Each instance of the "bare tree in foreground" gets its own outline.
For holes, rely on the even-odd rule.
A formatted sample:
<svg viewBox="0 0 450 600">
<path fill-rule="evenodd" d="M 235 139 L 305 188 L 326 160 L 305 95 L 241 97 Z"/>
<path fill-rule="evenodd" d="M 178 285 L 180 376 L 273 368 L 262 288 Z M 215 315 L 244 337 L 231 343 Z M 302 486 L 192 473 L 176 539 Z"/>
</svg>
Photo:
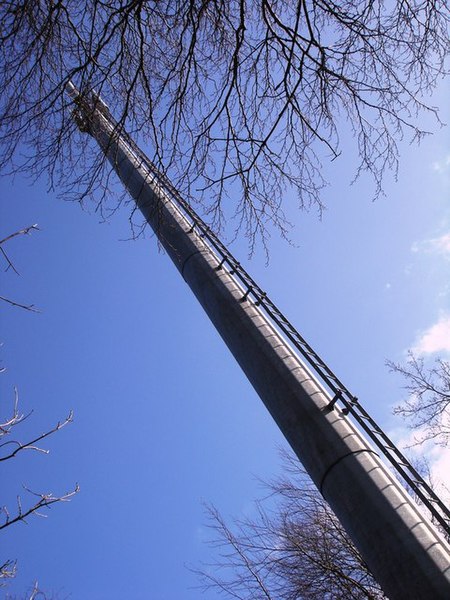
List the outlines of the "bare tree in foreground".
<svg viewBox="0 0 450 600">
<path fill-rule="evenodd" d="M 0 413 L 0 463 L 15 459 L 26 451 L 32 451 L 46 454 L 49 452 L 41 447 L 41 442 L 73 421 L 73 415 L 71 411 L 64 421 L 59 422 L 52 428 L 44 432 L 31 437 L 25 441 L 20 441 L 18 437 L 18 428 L 31 414 L 24 414 L 19 411 L 19 401 L 17 389 L 15 390 L 13 406 L 8 415 Z M 62 495 L 55 495 L 51 492 L 39 493 L 25 487 L 26 499 L 24 504 L 21 496 L 17 494 L 15 507 L 12 509 L 0 504 L 0 531 L 19 522 L 26 522 L 31 515 L 44 516 L 43 511 L 49 508 L 56 503 L 69 501 L 78 491 L 78 485 L 75 489 Z M 38 228 L 35 224 L 7 236 L 0 241 L 0 253 L 6 264 L 5 271 L 11 270 L 18 274 L 17 270 L 5 249 L 5 244 L 18 236 L 26 235 Z M 0 582 L 14 577 L 16 573 L 16 561 L 11 559 L 0 559 Z M 0 301 L 8 305 L 31 311 L 37 311 L 32 305 L 21 304 L 6 297 L 0 296 Z M 36 586 L 29 598 L 37 598 L 40 592 Z M 5 368 L 0 368 L 0 372 L 4 372 Z"/>
<path fill-rule="evenodd" d="M 386 598 L 356 548 L 325 501 L 295 458 L 289 454 L 283 454 L 286 476 L 269 484 L 269 496 L 257 505 L 256 517 L 236 522 L 233 532 L 215 508 L 208 508 L 213 535 L 212 547 L 218 557 L 216 563 L 205 565 L 200 574 L 203 590 L 221 591 L 225 597 L 243 600 L 338 600 L 364 599 L 378 600 Z"/>
<path fill-rule="evenodd" d="M 46 438 L 60 430 L 74 420 L 71 412 L 64 421 L 58 423 L 52 428 L 26 441 L 15 440 L 17 434 L 16 429 L 30 414 L 26 415 L 19 412 L 18 407 L 18 396 L 16 390 L 13 409 L 10 415 L 0 420 L 0 463 L 9 460 L 16 458 L 18 454 L 28 450 L 48 454 L 46 450 L 41 447 L 40 443 Z M 31 515 L 44 516 L 42 511 L 59 502 L 68 502 L 78 491 L 78 485 L 75 489 L 62 495 L 55 495 L 51 492 L 39 493 L 24 487 L 27 499 L 25 504 L 21 496 L 17 495 L 15 508 L 11 509 L 6 506 L 0 506 L 0 531 L 18 522 L 26 522 Z M 0 580 L 14 577 L 16 572 L 16 563 L 13 559 L 0 561 Z"/>
<path fill-rule="evenodd" d="M 11 234 L 0 240 L 0 254 L 6 263 L 5 272 L 11 270 L 18 275 L 19 274 L 14 264 L 10 259 L 6 251 L 5 246 L 10 240 L 19 236 L 30 235 L 32 231 L 38 230 L 37 224 L 34 224 Z M 37 313 L 37 309 L 32 305 L 26 305 L 13 300 L 7 297 L 0 295 L 0 302 L 4 302 L 13 306 Z"/>
<path fill-rule="evenodd" d="M 18 595 L 7 593 L 4 600 L 68 600 L 71 596 L 66 594 L 63 596 L 59 593 L 48 593 L 42 590 L 39 586 L 37 581 L 33 586 L 28 589 L 25 596 L 23 595 L 18 596 Z"/>
<path fill-rule="evenodd" d="M 420 0 L 384 2 L 377 0 L 256 0 L 201 0 L 148 1 L 140 0 L 11 0 L 0 3 L 0 156 L 5 171 L 47 172 L 51 185 L 59 183 L 63 191 L 80 200 L 93 192 L 100 209 L 108 212 L 103 193 L 109 184 L 102 154 L 94 151 L 87 137 L 80 135 L 71 116 L 72 106 L 64 90 L 69 79 L 82 91 L 96 89 L 111 108 L 121 127 L 126 126 L 147 148 L 152 160 L 171 177 L 180 190 L 202 201 L 212 223 L 220 227 L 224 217 L 234 216 L 236 229 L 243 228 L 251 241 L 273 223 L 285 232 L 286 226 L 282 200 L 287 188 L 296 189 L 300 207 L 321 206 L 322 162 L 339 157 L 343 131 L 352 131 L 360 161 L 355 173 L 370 172 L 375 182 L 375 194 L 381 193 L 384 170 L 397 168 L 398 155 L 397 142 L 405 135 L 414 140 L 425 134 L 416 117 L 429 112 L 438 120 L 437 110 L 424 101 L 447 70 L 449 8 L 444 0 Z"/>
<path fill-rule="evenodd" d="M 406 365 L 387 361 L 390 370 L 403 376 L 405 380 L 404 389 L 408 391 L 409 395 L 408 399 L 394 409 L 394 413 L 400 415 L 409 421 L 410 428 L 417 431 L 417 443 L 428 440 L 432 440 L 443 446 L 447 446 L 450 441 L 450 363 L 440 358 L 436 359 L 431 367 L 426 364 L 423 358 L 415 356 L 411 351 Z"/>
</svg>

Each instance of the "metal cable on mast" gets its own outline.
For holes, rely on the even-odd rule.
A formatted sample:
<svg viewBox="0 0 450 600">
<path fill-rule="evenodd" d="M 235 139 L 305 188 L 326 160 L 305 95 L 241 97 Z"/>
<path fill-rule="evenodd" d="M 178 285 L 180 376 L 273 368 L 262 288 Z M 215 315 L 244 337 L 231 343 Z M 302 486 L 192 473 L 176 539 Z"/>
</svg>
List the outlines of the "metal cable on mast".
<svg viewBox="0 0 450 600">
<path fill-rule="evenodd" d="M 104 104 L 96 94 L 80 95 L 74 86 L 69 86 L 69 92 L 77 104 L 76 117 L 81 129 L 88 132 L 96 139 L 180 272 L 199 300 L 308 472 L 344 525 L 386 593 L 391 599 L 416 598 L 426 600 L 450 597 L 450 553 L 446 543 L 392 476 L 379 459 L 380 452 L 430 512 L 434 521 L 449 535 L 450 511 L 351 393 L 317 354 L 168 180 L 151 162 L 126 133 L 122 132 Z M 368 437 L 377 450 L 367 442 Z"/>
</svg>

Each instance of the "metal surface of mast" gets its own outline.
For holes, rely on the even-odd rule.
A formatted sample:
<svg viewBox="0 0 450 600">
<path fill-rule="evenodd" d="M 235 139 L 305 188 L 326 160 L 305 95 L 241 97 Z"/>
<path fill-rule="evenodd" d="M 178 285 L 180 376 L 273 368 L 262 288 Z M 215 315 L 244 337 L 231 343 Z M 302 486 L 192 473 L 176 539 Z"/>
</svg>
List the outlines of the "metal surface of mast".
<svg viewBox="0 0 450 600">
<path fill-rule="evenodd" d="M 201 304 L 307 471 L 346 529 L 390 600 L 433 600 L 450 598 L 450 547 L 378 456 L 383 454 L 425 504 L 440 525 L 449 533 L 449 511 L 400 452 L 347 389 L 310 347 L 222 244 L 126 134 L 118 132 L 118 126 L 100 99 L 94 94 L 81 95 L 70 85 L 69 92 L 77 104 L 76 117 L 81 129 L 91 134 L 98 143 L 177 268 Z"/>
</svg>

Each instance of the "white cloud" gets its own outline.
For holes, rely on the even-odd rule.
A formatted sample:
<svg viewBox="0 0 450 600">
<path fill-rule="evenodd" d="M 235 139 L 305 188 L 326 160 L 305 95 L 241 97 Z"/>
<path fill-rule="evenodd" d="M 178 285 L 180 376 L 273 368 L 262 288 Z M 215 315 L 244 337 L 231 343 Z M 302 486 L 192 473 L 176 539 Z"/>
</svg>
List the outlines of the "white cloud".
<svg viewBox="0 0 450 600">
<path fill-rule="evenodd" d="M 432 249 L 439 254 L 444 254 L 450 258 L 450 232 L 446 233 L 440 237 L 432 239 L 430 242 Z"/>
<path fill-rule="evenodd" d="M 450 170 L 450 155 L 447 155 L 445 158 L 439 161 L 434 161 L 436 162 L 432 163 L 432 167 L 434 171 L 441 174 L 446 172 L 446 171 Z"/>
<path fill-rule="evenodd" d="M 414 347 L 413 352 L 419 355 L 436 353 L 441 352 L 450 353 L 450 315 L 443 314 L 440 318 L 439 321 L 422 333 Z"/>
<path fill-rule="evenodd" d="M 411 250 L 414 253 L 431 253 L 440 255 L 450 259 L 450 231 L 438 237 L 427 240 L 416 242 L 412 245 Z"/>
</svg>

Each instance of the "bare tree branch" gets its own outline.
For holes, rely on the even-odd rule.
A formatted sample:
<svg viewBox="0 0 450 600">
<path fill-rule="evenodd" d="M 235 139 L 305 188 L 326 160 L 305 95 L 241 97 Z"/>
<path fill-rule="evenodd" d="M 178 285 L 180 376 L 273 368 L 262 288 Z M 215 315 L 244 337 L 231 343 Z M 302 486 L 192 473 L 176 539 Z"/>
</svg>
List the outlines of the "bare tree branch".
<svg viewBox="0 0 450 600">
<path fill-rule="evenodd" d="M 38 309 L 33 306 L 35 305 L 27 305 L 16 302 L 10 299 L 3 296 L 0 296 L 0 301 L 3 301 L 13 306 L 21 308 L 31 312 L 40 312 Z"/>
<path fill-rule="evenodd" d="M 46 454 L 49 452 L 37 446 L 38 443 L 47 437 L 58 431 L 73 421 L 73 412 L 71 411 L 64 421 L 58 422 L 55 427 L 47 431 L 24 443 L 14 440 L 1 441 L 0 444 L 0 453 L 5 451 L 4 449 L 8 446 L 14 446 L 14 450 L 0 454 L 0 462 L 13 458 L 20 452 L 24 450 L 32 450 Z M 11 424 L 11 422 L 3 424 L 0 424 L 0 440 L 2 436 L 10 433 L 11 428 L 24 420 L 22 415 L 18 415 L 18 419 Z"/>
<path fill-rule="evenodd" d="M 20 496 L 17 496 L 17 504 L 15 513 L 12 517 L 6 506 L 1 507 L 0 512 L 2 514 L 3 520 L 0 524 L 0 530 L 10 526 L 20 521 L 25 522 L 30 515 L 34 515 L 42 517 L 47 516 L 39 512 L 41 509 L 48 508 L 53 504 L 61 502 L 66 502 L 73 498 L 73 496 L 79 492 L 79 487 L 77 484 L 73 490 L 60 496 L 56 496 L 51 493 L 37 493 L 32 491 L 24 486 L 24 489 L 30 494 L 38 499 L 27 508 L 24 509 L 22 505 L 22 500 Z"/>
<path fill-rule="evenodd" d="M 39 587 L 39 583 L 37 581 L 27 590 L 26 595 L 22 595 L 18 596 L 7 593 L 4 600 L 63 600 L 67 600 L 71 596 L 64 593 L 64 598 L 60 593 L 56 592 L 49 593 L 44 591 Z"/>
<path fill-rule="evenodd" d="M 227 217 L 234 218 L 235 227 L 250 238 L 265 235 L 267 227 L 277 226 L 283 234 L 289 229 L 282 202 L 288 187 L 297 191 L 299 207 L 322 209 L 320 190 L 324 184 L 322 163 L 340 156 L 342 133 L 352 130 L 360 159 L 355 173 L 369 172 L 375 182 L 375 195 L 381 194 L 384 170 L 398 168 L 398 141 L 406 135 L 417 140 L 427 133 L 418 126 L 417 115 L 429 113 L 439 122 L 437 109 L 423 102 L 447 70 L 449 10 L 444 0 L 412 0 L 408 2 L 301 0 L 285 1 L 204 0 L 146 1 L 142 0 L 80 1 L 79 0 L 2 2 L 0 9 L 1 66 L 0 141 L 4 170 L 48 175 L 51 184 L 81 202 L 92 196 L 100 213 L 106 217 L 115 204 L 108 203 L 109 169 L 71 117 L 73 107 L 63 91 L 69 79 L 82 91 L 96 90 L 109 104 L 118 121 L 118 131 L 125 127 L 143 143 L 156 165 L 165 172 L 184 193 L 202 203 L 212 224 L 219 229 Z M 24 146 L 29 149 L 23 158 L 18 155 Z"/>
<path fill-rule="evenodd" d="M 65 420 L 57 423 L 54 427 L 24 442 L 14 439 L 8 439 L 11 435 L 16 433 L 16 428 L 24 422 L 32 413 L 24 414 L 19 411 L 19 399 L 17 390 L 15 389 L 13 408 L 9 416 L 0 420 L 0 462 L 11 460 L 24 450 L 30 450 L 46 454 L 49 452 L 38 445 L 41 441 L 60 430 L 73 421 L 73 414 L 71 411 Z M 33 491 L 23 485 L 24 489 L 33 500 L 27 507 L 23 507 L 21 495 L 17 496 L 15 510 L 11 513 L 7 506 L 0 507 L 0 531 L 18 522 L 25 522 L 30 515 L 47 516 L 40 511 L 48 509 L 55 503 L 70 501 L 79 490 L 79 486 L 77 484 L 74 489 L 62 495 L 56 495 L 50 492 L 42 493 Z M 16 570 L 16 561 L 6 560 L 0 570 L 0 578 L 14 577 Z"/>
<path fill-rule="evenodd" d="M 387 360 L 387 365 L 392 372 L 399 373 L 406 381 L 404 388 L 409 394 L 409 398 L 394 408 L 394 413 L 402 416 L 408 421 L 411 429 L 417 431 L 417 444 L 427 440 L 432 440 L 443 446 L 449 445 L 450 437 L 450 363 L 440 358 L 435 360 L 433 366 L 428 366 L 423 358 L 415 356 L 413 352 L 409 352 L 407 364 L 400 364 Z"/>
<path fill-rule="evenodd" d="M 17 569 L 16 563 L 17 562 L 12 560 L 8 560 L 4 562 L 4 563 L 0 565 L 0 580 L 5 579 L 10 579 L 15 577 Z M 0 581 L 0 586 L 4 585 L 5 584 Z"/>
<path fill-rule="evenodd" d="M 32 413 L 24 414 L 19 411 L 19 396 L 15 387 L 13 407 L 11 413 L 5 418 L 0 417 L 0 462 L 13 459 L 25 449 L 47 454 L 47 450 L 41 448 L 40 442 L 60 430 L 73 421 L 73 415 L 72 410 L 65 420 L 59 422 L 52 428 L 25 441 L 20 441 L 16 439 L 10 439 L 10 435 L 17 433 L 17 427 L 23 423 Z M 23 508 L 21 496 L 17 496 L 15 510 L 11 513 L 7 506 L 0 506 L 0 531 L 19 522 L 25 522 L 30 515 L 45 516 L 42 511 L 50 508 L 53 504 L 68 501 L 80 490 L 77 484 L 74 489 L 62 495 L 56 495 L 50 492 L 38 493 L 23 486 L 26 491 L 34 500 Z M 11 269 L 18 275 L 17 270 L 4 249 L 4 245 L 16 237 L 30 234 L 31 231 L 39 229 L 36 224 L 14 232 L 0 240 L 0 252 L 7 264 L 6 271 Z M 16 560 L 6 560 L 0 567 L 0 580 L 14 577 L 16 573 Z M 36 312 L 35 307 L 21 304 L 0 295 L 0 300 L 19 307 Z M 39 590 L 36 583 L 28 598 L 32 599 L 40 597 L 45 598 L 45 594 Z M 5 369 L 0 369 L 1 373 Z"/>
<path fill-rule="evenodd" d="M 1 246 L 8 241 L 15 237 L 22 235 L 29 235 L 31 231 L 35 230 L 39 230 L 39 229 L 36 223 L 23 229 L 17 231 L 0 240 L 0 246 Z"/>
<path fill-rule="evenodd" d="M 300 598 L 307 600 L 321 600 L 328 598 L 345 600 L 354 599 L 380 600 L 385 598 L 379 586 L 370 573 L 367 566 L 329 507 L 294 457 L 284 452 L 283 458 L 286 475 L 268 484 L 269 495 L 255 506 L 256 517 L 235 521 L 233 532 L 215 507 L 207 507 L 213 538 L 211 544 L 217 560 L 196 571 L 200 577 L 203 590 L 220 590 L 225 597 L 249 600 L 294 600 Z"/>
<path fill-rule="evenodd" d="M 31 231 L 39 229 L 37 225 L 35 224 L 22 229 L 17 231 L 0 240 L 0 253 L 3 257 L 7 264 L 5 271 L 11 269 L 18 275 L 20 275 L 14 264 L 10 259 L 3 246 L 9 241 L 14 238 L 21 235 L 29 235 Z M 33 312 L 39 312 L 39 310 L 32 305 L 28 305 L 24 304 L 14 301 L 9 298 L 0 295 L 0 300 L 9 304 L 13 306 L 17 307 Z"/>
</svg>

